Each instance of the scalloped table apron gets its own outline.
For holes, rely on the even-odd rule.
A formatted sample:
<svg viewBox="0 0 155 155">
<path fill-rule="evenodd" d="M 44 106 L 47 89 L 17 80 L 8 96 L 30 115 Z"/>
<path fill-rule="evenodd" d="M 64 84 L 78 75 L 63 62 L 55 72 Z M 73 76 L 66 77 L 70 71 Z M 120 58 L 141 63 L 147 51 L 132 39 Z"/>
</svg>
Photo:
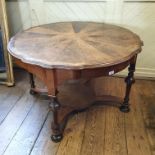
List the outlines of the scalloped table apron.
<svg viewBox="0 0 155 155">
<path fill-rule="evenodd" d="M 27 70 L 30 74 L 30 82 L 31 86 L 30 93 L 34 95 L 38 94 L 42 95 L 45 94 L 49 97 L 51 110 L 53 115 L 52 120 L 52 134 L 51 138 L 54 142 L 58 142 L 62 140 L 65 127 L 69 117 L 75 113 L 84 111 L 93 105 L 98 105 L 115 102 L 120 104 L 119 108 L 123 112 L 129 112 L 129 98 L 131 87 L 134 82 L 134 74 L 137 56 L 141 51 L 143 43 L 137 35 L 129 30 L 118 26 L 103 23 L 87 22 L 59 22 L 30 28 L 30 29 L 18 33 L 13 37 L 12 37 L 8 45 L 9 52 L 13 57 L 18 65 Z M 126 68 L 129 65 L 129 73 L 125 79 L 126 85 L 125 95 L 124 100 L 114 96 L 96 96 L 95 93 L 91 87 L 91 79 L 102 76 L 110 76 Z M 45 83 L 47 89 L 36 88 L 33 76 L 36 76 Z"/>
</svg>

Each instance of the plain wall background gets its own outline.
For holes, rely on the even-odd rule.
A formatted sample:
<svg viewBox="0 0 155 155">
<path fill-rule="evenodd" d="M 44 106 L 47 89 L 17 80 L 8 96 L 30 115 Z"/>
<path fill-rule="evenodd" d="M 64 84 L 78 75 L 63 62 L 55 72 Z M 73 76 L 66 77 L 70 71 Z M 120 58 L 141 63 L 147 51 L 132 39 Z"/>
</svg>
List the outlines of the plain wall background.
<svg viewBox="0 0 155 155">
<path fill-rule="evenodd" d="M 24 29 L 34 26 L 43 24 L 48 23 L 63 21 L 95 21 L 111 23 L 119 25 L 128 28 L 139 35 L 144 42 L 144 46 L 142 52 L 138 57 L 136 75 L 143 77 L 155 77 L 155 0 L 121 0 L 18 0 L 7 0 L 7 4 L 8 16 L 10 25 L 9 26 L 11 31 L 11 35 L 12 35 Z M 128 72 L 125 70 L 121 74 L 125 74 Z"/>
</svg>

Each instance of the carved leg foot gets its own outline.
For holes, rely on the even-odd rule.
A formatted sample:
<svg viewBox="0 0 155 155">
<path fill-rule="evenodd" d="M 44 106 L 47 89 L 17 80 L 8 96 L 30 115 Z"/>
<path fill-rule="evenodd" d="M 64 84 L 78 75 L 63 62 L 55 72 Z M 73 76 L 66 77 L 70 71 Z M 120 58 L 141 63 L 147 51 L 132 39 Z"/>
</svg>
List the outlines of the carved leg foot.
<svg viewBox="0 0 155 155">
<path fill-rule="evenodd" d="M 32 95 L 36 95 L 38 93 L 34 91 L 35 90 L 30 89 L 30 94 Z"/>
<path fill-rule="evenodd" d="M 126 85 L 126 91 L 124 101 L 122 105 L 120 106 L 120 110 L 121 112 L 125 112 L 126 113 L 130 111 L 129 102 L 129 97 L 131 89 L 132 84 L 135 82 L 134 78 L 135 64 L 134 62 L 134 64 L 130 64 L 129 69 L 128 68 L 129 72 L 127 78 L 125 79 Z"/>
<path fill-rule="evenodd" d="M 130 110 L 129 104 L 127 105 L 126 106 L 123 102 L 123 104 L 120 108 L 120 111 L 126 113 L 128 113 Z"/>
<path fill-rule="evenodd" d="M 63 136 L 62 134 L 57 134 L 59 135 L 51 135 L 51 140 L 56 143 L 60 142 L 62 140 Z"/>
</svg>

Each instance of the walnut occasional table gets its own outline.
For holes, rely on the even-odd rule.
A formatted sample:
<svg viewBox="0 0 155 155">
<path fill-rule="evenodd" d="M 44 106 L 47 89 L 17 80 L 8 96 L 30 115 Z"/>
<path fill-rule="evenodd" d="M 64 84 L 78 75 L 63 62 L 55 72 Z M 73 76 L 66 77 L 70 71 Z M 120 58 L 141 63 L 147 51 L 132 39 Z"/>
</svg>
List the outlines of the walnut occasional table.
<svg viewBox="0 0 155 155">
<path fill-rule="evenodd" d="M 54 142 L 59 142 L 62 138 L 65 125 L 70 115 L 87 109 L 90 105 L 84 106 L 78 104 L 78 102 L 81 97 L 77 97 L 75 106 L 69 103 L 65 104 L 59 101 L 58 91 L 61 93 L 57 86 L 63 85 L 65 81 L 71 80 L 86 79 L 88 81 L 93 78 L 103 76 L 110 76 L 124 69 L 129 65 L 129 72 L 127 78 L 125 79 L 126 85 L 125 97 L 119 109 L 123 112 L 129 112 L 129 96 L 132 84 L 134 83 L 134 74 L 137 55 L 141 50 L 142 42 L 138 36 L 132 32 L 124 28 L 112 25 L 102 23 L 86 22 L 61 22 L 51 24 L 43 25 L 31 28 L 15 35 L 10 41 L 8 45 L 8 49 L 10 53 L 14 58 L 17 64 L 27 70 L 30 74 L 30 78 L 31 88 L 30 93 L 33 94 L 44 93 L 45 91 L 36 87 L 34 82 L 33 75 L 34 75 L 41 79 L 47 85 L 47 94 L 50 99 L 50 105 L 53 114 L 52 127 L 52 135 L 51 137 Z M 108 101 L 116 98 L 107 96 L 99 99 L 93 94 L 89 97 L 87 97 L 88 88 L 85 92 L 85 87 L 87 87 L 87 82 L 83 82 L 83 83 L 73 85 L 73 84 L 65 89 L 70 89 L 66 95 L 72 95 L 73 90 L 71 89 L 76 85 L 77 95 L 80 94 L 79 87 L 81 84 L 82 93 L 82 97 L 86 97 L 90 101 L 92 102 L 92 105 L 101 103 L 101 100 Z"/>
</svg>

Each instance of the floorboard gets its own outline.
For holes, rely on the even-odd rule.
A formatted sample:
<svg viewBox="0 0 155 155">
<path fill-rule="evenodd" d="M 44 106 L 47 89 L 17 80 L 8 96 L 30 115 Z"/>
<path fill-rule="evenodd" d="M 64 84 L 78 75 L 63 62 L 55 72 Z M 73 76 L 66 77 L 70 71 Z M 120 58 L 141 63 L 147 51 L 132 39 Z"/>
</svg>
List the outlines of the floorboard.
<svg viewBox="0 0 155 155">
<path fill-rule="evenodd" d="M 29 95 L 28 96 L 28 92 L 26 92 L 18 102 L 7 116 L 3 122 L 0 126 L 0 146 L 1 144 L 0 150 L 0 154 L 3 154 L 6 150 L 6 149 L 14 137 L 17 133 L 21 126 L 25 120 L 26 118 L 29 114 L 32 108 L 36 101 L 36 99 Z"/>
<path fill-rule="evenodd" d="M 148 138 L 150 146 L 151 151 L 153 155 L 155 155 L 155 83 L 148 81 L 143 81 L 143 85 L 142 85 L 139 83 L 138 82 L 137 91 L 139 91 L 141 100 L 141 110 L 144 121 L 145 129 L 148 136 Z"/>
<path fill-rule="evenodd" d="M 31 152 L 29 153 L 32 155 L 55 155 L 58 149 L 59 143 L 53 143 L 50 138 L 51 132 L 51 124 L 52 114 L 50 111 L 47 116 L 46 122 L 45 123 L 40 133 L 40 135 L 39 135 L 37 140 L 36 141 L 36 142 L 32 148 Z"/>
<path fill-rule="evenodd" d="M 46 117 L 48 113 L 48 103 L 42 101 L 42 103 L 39 99 L 35 101 L 35 103 L 31 109 L 31 110 L 18 130 L 18 132 L 14 135 L 13 139 L 10 144 L 7 148 L 4 154 L 7 155 L 15 155 L 19 154 L 20 155 L 26 155 L 30 153 L 33 146 L 35 142 L 38 137 L 43 126 L 45 121 L 46 121 Z"/>
<path fill-rule="evenodd" d="M 76 155 L 80 155 L 80 151 L 81 149 L 84 136 L 85 127 L 86 119 L 87 112 L 85 113 L 80 113 L 74 116 L 70 121 L 67 126 L 64 134 L 64 138 L 62 142 L 60 144 L 58 150 L 56 154 L 59 155 L 69 155 L 67 154 L 74 155 L 72 154 Z"/>
<path fill-rule="evenodd" d="M 87 115 L 88 115 L 86 119 L 86 126 L 85 126 L 83 142 L 81 148 L 80 155 L 93 155 L 93 154 L 97 155 L 104 154 L 105 144 L 105 129 L 106 125 L 105 123 L 106 119 L 105 115 L 107 108 L 107 107 L 100 108 L 98 107 L 94 107 L 89 110 Z M 100 120 L 101 121 L 96 121 L 96 120 Z"/>
<path fill-rule="evenodd" d="M 8 88 L 4 86 L 3 85 L 0 89 L 1 90 L 0 92 L 1 96 L 0 94 L 0 124 L 2 123 L 12 109 L 16 104 L 18 101 L 19 100 L 21 99 L 25 92 L 28 87 L 27 86 L 24 82 L 23 80 L 22 83 L 18 83 L 15 88 L 11 87 L 12 88 Z M 22 84 L 22 88 L 21 86 Z M 7 93 L 4 93 L 5 92 Z"/>
</svg>

